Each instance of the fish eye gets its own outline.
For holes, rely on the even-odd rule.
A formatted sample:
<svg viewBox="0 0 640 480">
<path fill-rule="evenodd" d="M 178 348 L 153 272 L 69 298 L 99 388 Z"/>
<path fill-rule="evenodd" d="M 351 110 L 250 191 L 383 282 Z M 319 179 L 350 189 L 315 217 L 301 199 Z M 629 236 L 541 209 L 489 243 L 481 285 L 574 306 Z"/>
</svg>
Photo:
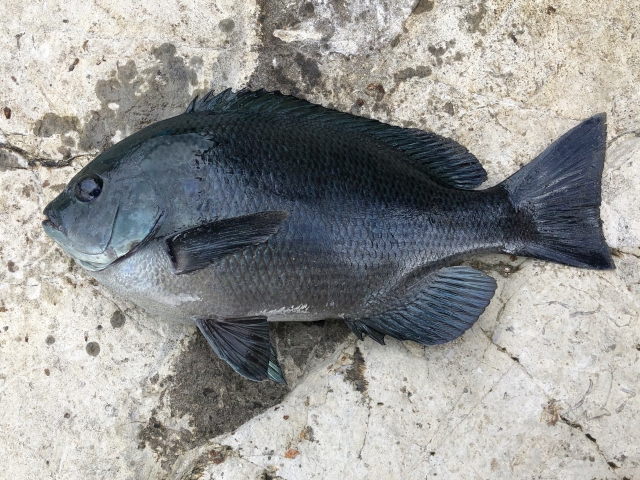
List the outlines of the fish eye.
<svg viewBox="0 0 640 480">
<path fill-rule="evenodd" d="M 75 187 L 75 195 L 77 199 L 83 202 L 90 202 L 96 199 L 100 194 L 102 190 L 103 182 L 101 178 L 96 175 L 89 175 L 79 180 Z"/>
</svg>

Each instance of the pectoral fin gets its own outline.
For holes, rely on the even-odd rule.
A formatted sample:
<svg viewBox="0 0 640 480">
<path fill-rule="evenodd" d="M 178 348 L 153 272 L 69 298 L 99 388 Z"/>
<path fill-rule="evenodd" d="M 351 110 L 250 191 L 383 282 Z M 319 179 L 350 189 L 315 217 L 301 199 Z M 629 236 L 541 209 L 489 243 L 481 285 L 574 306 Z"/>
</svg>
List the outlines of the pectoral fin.
<svg viewBox="0 0 640 480">
<path fill-rule="evenodd" d="M 216 354 L 225 361 L 239 374 L 251 380 L 260 381 L 269 378 L 279 383 L 286 383 L 276 355 L 269 338 L 269 328 L 266 317 L 246 317 L 248 318 L 217 320 L 203 319 L 195 322 Z"/>
<path fill-rule="evenodd" d="M 207 267 L 223 256 L 253 245 L 257 245 L 265 242 L 276 233 L 289 214 L 283 211 L 268 211 L 244 216 L 225 219 L 202 225 L 181 232 L 168 237 L 166 241 L 173 266 L 176 274 L 187 273 Z"/>
<path fill-rule="evenodd" d="M 442 344 L 456 339 L 472 326 L 490 302 L 496 287 L 495 279 L 482 272 L 465 266 L 443 268 L 393 292 L 379 303 L 387 308 L 360 319 L 348 319 L 344 321 L 360 339 L 364 332 L 381 344 L 384 334 L 400 340 L 411 340 L 424 345 Z"/>
</svg>

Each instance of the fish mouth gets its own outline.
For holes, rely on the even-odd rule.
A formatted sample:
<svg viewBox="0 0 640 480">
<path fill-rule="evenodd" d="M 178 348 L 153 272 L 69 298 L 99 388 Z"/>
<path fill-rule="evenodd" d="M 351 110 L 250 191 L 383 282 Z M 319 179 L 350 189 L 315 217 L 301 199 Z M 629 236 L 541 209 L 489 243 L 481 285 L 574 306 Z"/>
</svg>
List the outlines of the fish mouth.
<svg viewBox="0 0 640 480">
<path fill-rule="evenodd" d="M 105 247 L 101 252 L 84 252 L 71 244 L 68 237 L 67 232 L 62 223 L 52 210 L 45 209 L 44 214 L 46 219 L 42 221 L 42 226 L 47 234 L 68 254 L 85 269 L 95 272 L 103 270 L 114 264 L 131 256 L 150 241 L 159 229 L 166 215 L 165 209 L 157 205 L 157 217 L 149 232 L 141 241 L 131 247 L 129 251 L 119 256 L 117 251 L 111 244 L 115 229 L 115 225 L 117 221 L 120 211 L 119 207 L 116 209 L 110 234 Z"/>
<path fill-rule="evenodd" d="M 53 209 L 45 208 L 44 214 L 46 218 L 42 222 L 42 227 L 47 235 L 48 235 L 70 256 L 83 267 L 90 271 L 94 271 L 101 270 L 107 267 L 117 259 L 115 250 L 108 248 L 113 236 L 113 230 L 115 223 L 115 219 L 118 217 L 119 207 L 116 211 L 107 242 L 103 250 L 99 252 L 87 252 L 72 243 L 69 238 L 69 234 L 62 221 Z"/>
<path fill-rule="evenodd" d="M 109 256 L 109 245 L 112 239 L 115 224 L 120 209 L 119 206 L 116 210 L 109 235 L 104 248 L 99 252 L 86 251 L 85 249 L 81 249 L 76 246 L 71 245 L 67 230 L 63 225 L 62 221 L 55 211 L 47 207 L 43 212 L 46 218 L 41 224 L 46 233 L 50 236 L 70 255 L 79 263 L 84 261 L 78 258 L 78 254 L 82 256 L 98 256 L 105 255 Z M 88 262 L 86 259 L 84 262 Z"/>
<path fill-rule="evenodd" d="M 41 222 L 41 223 L 43 227 L 46 226 L 52 228 L 56 230 L 61 231 L 61 230 L 60 226 L 56 224 L 52 221 L 49 219 L 47 219 Z"/>
<path fill-rule="evenodd" d="M 51 228 L 58 231 L 64 235 L 66 233 L 64 228 L 63 228 L 61 220 L 56 216 L 53 210 L 46 208 L 43 212 L 46 218 L 46 219 L 42 221 L 42 226 Z"/>
</svg>

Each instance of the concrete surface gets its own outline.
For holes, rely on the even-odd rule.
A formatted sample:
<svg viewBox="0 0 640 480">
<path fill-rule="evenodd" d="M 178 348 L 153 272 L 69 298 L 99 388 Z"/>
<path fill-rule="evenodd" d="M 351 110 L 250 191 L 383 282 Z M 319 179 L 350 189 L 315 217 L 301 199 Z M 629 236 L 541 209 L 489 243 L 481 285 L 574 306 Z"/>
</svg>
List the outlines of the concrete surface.
<svg viewBox="0 0 640 480">
<path fill-rule="evenodd" d="M 166 478 L 205 479 L 410 478 L 640 478 L 640 216 L 636 201 L 640 187 L 640 6 L 637 1 L 390 1 L 382 0 L 163 2 L 48 2 L 5 0 L 0 8 L 0 295 L 0 478 L 111 479 Z M 217 360 L 195 331 L 153 318 L 94 283 L 40 229 L 40 210 L 93 155 L 148 123 L 179 113 L 196 93 L 246 85 L 280 90 L 341 110 L 452 136 L 473 151 L 489 171 L 488 186 L 504 179 L 578 121 L 603 110 L 608 113 L 608 151 L 604 177 L 602 216 L 607 239 L 614 251 L 617 271 L 591 272 L 526 259 L 494 256 L 468 260 L 498 279 L 498 292 L 480 321 L 458 341 L 431 349 L 390 340 L 384 348 L 367 339 L 360 343 L 340 324 L 278 325 L 273 330 L 290 387 L 246 382 Z"/>
</svg>

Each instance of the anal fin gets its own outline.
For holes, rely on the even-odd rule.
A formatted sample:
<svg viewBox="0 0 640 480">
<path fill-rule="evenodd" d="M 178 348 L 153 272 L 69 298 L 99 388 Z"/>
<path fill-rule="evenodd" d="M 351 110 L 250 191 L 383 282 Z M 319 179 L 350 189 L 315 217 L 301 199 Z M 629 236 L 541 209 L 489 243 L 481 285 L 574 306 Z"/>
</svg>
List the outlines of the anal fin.
<svg viewBox="0 0 640 480">
<path fill-rule="evenodd" d="M 361 320 L 353 319 L 343 319 L 344 322 L 360 340 L 363 340 L 363 335 L 365 334 L 369 336 L 379 344 L 384 345 L 384 333 L 381 332 L 370 326 Z"/>
<path fill-rule="evenodd" d="M 270 342 L 269 329 L 266 317 L 259 316 L 236 319 L 215 320 L 207 319 L 199 319 L 195 322 L 212 348 L 219 357 L 226 362 L 239 374 L 251 380 L 260 381 L 269 378 L 280 383 L 286 383 L 281 369 L 278 363 L 276 354 Z"/>
<path fill-rule="evenodd" d="M 456 339 L 472 326 L 488 305 L 495 291 L 496 283 L 492 277 L 478 270 L 464 266 L 443 268 L 427 275 L 411 285 L 391 293 L 380 305 L 386 305 L 387 309 L 371 314 L 361 319 L 345 321 L 361 339 L 362 333 L 366 333 L 381 344 L 380 336 L 387 335 L 400 340 L 411 340 L 424 345 L 442 344 Z"/>
</svg>

